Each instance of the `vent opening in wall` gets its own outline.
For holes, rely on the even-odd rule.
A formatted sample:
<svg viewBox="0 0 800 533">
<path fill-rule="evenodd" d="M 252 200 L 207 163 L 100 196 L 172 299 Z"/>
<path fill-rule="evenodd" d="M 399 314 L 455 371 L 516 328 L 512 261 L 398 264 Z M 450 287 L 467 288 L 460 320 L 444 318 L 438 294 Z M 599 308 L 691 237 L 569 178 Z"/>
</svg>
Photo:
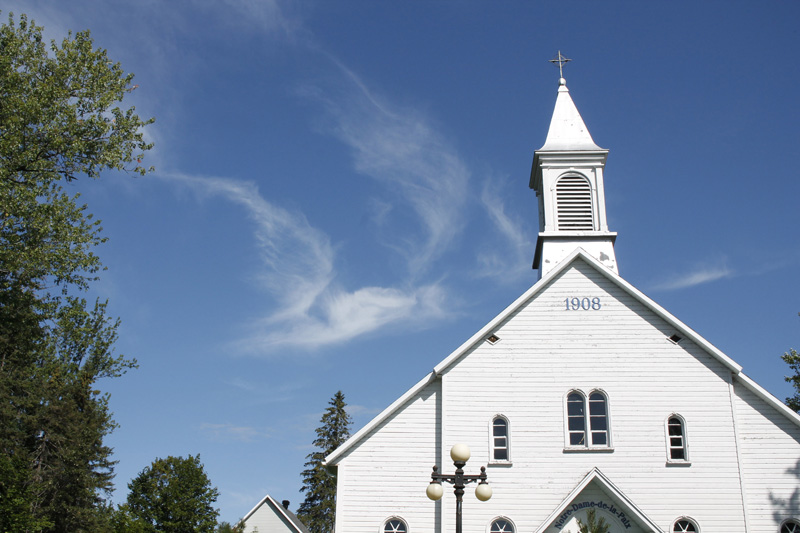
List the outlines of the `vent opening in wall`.
<svg viewBox="0 0 800 533">
<path fill-rule="evenodd" d="M 556 185 L 556 201 L 558 230 L 593 230 L 594 226 L 591 187 L 587 179 L 581 176 L 568 176 L 560 177 Z"/>
<path fill-rule="evenodd" d="M 670 336 L 669 335 L 668 340 L 669 340 L 675 344 L 678 344 L 682 339 L 682 337 L 677 334 L 674 334 Z"/>
<path fill-rule="evenodd" d="M 500 339 L 496 334 L 492 334 L 486 339 L 490 344 L 494 344 L 500 340 Z"/>
</svg>

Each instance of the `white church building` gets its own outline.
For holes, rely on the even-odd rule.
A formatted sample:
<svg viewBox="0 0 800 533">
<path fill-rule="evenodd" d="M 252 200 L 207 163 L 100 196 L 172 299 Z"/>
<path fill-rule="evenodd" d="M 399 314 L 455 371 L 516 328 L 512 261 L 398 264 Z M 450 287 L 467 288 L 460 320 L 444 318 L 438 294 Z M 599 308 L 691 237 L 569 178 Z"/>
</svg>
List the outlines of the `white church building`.
<svg viewBox="0 0 800 533">
<path fill-rule="evenodd" d="M 446 482 L 442 500 L 430 501 L 425 494 L 433 465 L 451 476 L 455 469 L 448 453 L 455 443 L 466 443 L 473 452 L 464 473 L 477 474 L 484 465 L 493 497 L 484 503 L 474 496 L 475 483 L 467 486 L 462 509 L 465 533 L 577 533 L 590 508 L 610 526 L 609 533 L 800 533 L 800 417 L 742 372 L 743 368 L 617 274 L 613 234 L 607 226 L 604 193 L 604 168 L 608 151 L 594 143 L 561 77 L 553 116 L 544 146 L 535 152 L 530 182 L 539 200 L 540 228 L 533 262 L 540 274 L 538 282 L 436 366 L 434 370 L 327 457 L 325 462 L 338 473 L 336 533 L 452 533 L 455 529 L 455 495 Z"/>
</svg>

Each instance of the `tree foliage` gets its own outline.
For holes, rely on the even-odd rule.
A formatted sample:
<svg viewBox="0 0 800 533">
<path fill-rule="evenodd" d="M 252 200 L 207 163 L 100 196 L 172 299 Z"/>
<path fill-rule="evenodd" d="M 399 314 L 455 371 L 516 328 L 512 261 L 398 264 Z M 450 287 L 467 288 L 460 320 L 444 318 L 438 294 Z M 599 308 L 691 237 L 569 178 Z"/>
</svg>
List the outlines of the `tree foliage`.
<svg viewBox="0 0 800 533">
<path fill-rule="evenodd" d="M 242 520 L 235 525 L 233 525 L 228 522 L 222 521 L 218 526 L 216 533 L 245 533 L 245 524 Z M 258 529 L 255 527 L 251 533 L 258 533 Z"/>
<path fill-rule="evenodd" d="M 152 121 L 139 119 L 132 107 L 126 110 L 116 106 L 132 88 L 132 77 L 107 58 L 105 50 L 95 49 L 89 31 L 69 35 L 60 43 L 45 43 L 41 29 L 23 15 L 17 19 L 11 14 L 6 24 L 0 25 L 0 531 L 101 531 L 107 528 L 108 512 L 101 495 L 111 487 L 114 461 L 104 439 L 115 426 L 108 407 L 109 396 L 98 391 L 97 380 L 121 375 L 136 363 L 114 354 L 113 345 L 117 337 L 118 320 L 108 318 L 106 302 L 88 303 L 79 293 L 88 289 L 102 266 L 92 249 L 104 241 L 99 224 L 75 196 L 64 191 L 63 183 L 83 176 L 96 177 L 106 168 L 145 173 L 139 162 L 150 145 L 144 142 L 141 128 Z"/>
<path fill-rule="evenodd" d="M 135 520 L 144 525 L 144 531 L 148 533 L 213 533 L 216 529 L 216 521 L 219 511 L 212 506 L 220 493 L 212 486 L 198 455 L 185 458 L 171 456 L 164 459 L 157 459 L 128 484 L 127 510 Z"/>
<path fill-rule="evenodd" d="M 791 383 L 795 391 L 794 395 L 786 398 L 785 402 L 788 407 L 796 412 L 800 412 L 800 355 L 795 349 L 790 349 L 790 351 L 785 353 L 781 356 L 783 361 L 788 364 L 793 372 L 793 375 L 784 377 L 785 381 Z"/>
<path fill-rule="evenodd" d="M 577 518 L 579 533 L 607 533 L 610 527 L 610 523 L 609 525 L 602 516 L 598 518 L 596 514 L 596 509 L 592 508 L 586 512 L 586 523 Z"/>
<path fill-rule="evenodd" d="M 336 496 L 336 476 L 323 465 L 324 458 L 347 440 L 352 422 L 345 409 L 346 405 L 343 393 L 339 390 L 331 400 L 321 419 L 321 425 L 316 430 L 316 438 L 313 443 L 317 450 L 306 456 L 305 469 L 302 473 L 303 485 L 300 490 L 306 493 L 305 499 L 300 506 L 297 515 L 305 524 L 312 533 L 330 533 L 334 532 Z"/>
</svg>

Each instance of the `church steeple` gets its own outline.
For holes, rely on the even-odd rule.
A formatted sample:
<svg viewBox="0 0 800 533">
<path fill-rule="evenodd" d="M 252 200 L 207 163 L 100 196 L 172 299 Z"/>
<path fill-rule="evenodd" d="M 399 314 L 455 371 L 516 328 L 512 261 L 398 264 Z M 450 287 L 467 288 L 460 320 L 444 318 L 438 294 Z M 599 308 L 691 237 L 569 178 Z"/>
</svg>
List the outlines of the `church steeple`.
<svg viewBox="0 0 800 533">
<path fill-rule="evenodd" d="M 533 267 L 538 268 L 540 277 L 544 276 L 575 249 L 580 247 L 618 274 L 614 248 L 616 233 L 608 231 L 604 197 L 603 172 L 608 151 L 595 144 L 567 89 L 565 79 L 561 77 L 554 111 L 545 143 L 534 155 L 530 181 L 530 187 L 536 190 L 539 206 L 540 232 L 538 236 Z M 559 66 L 563 66 L 564 58 L 559 54 Z"/>
</svg>

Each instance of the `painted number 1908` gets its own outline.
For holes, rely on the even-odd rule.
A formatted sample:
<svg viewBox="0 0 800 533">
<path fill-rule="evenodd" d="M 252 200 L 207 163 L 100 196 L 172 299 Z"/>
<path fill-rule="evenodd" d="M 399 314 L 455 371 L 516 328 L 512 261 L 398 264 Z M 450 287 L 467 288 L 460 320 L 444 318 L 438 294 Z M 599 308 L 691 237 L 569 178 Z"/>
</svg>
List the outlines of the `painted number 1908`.
<svg viewBox="0 0 800 533">
<path fill-rule="evenodd" d="M 588 310 L 601 310 L 601 305 L 600 298 L 598 297 L 591 298 L 585 297 L 582 298 L 577 297 L 567 298 L 565 300 L 566 311 Z"/>
</svg>

